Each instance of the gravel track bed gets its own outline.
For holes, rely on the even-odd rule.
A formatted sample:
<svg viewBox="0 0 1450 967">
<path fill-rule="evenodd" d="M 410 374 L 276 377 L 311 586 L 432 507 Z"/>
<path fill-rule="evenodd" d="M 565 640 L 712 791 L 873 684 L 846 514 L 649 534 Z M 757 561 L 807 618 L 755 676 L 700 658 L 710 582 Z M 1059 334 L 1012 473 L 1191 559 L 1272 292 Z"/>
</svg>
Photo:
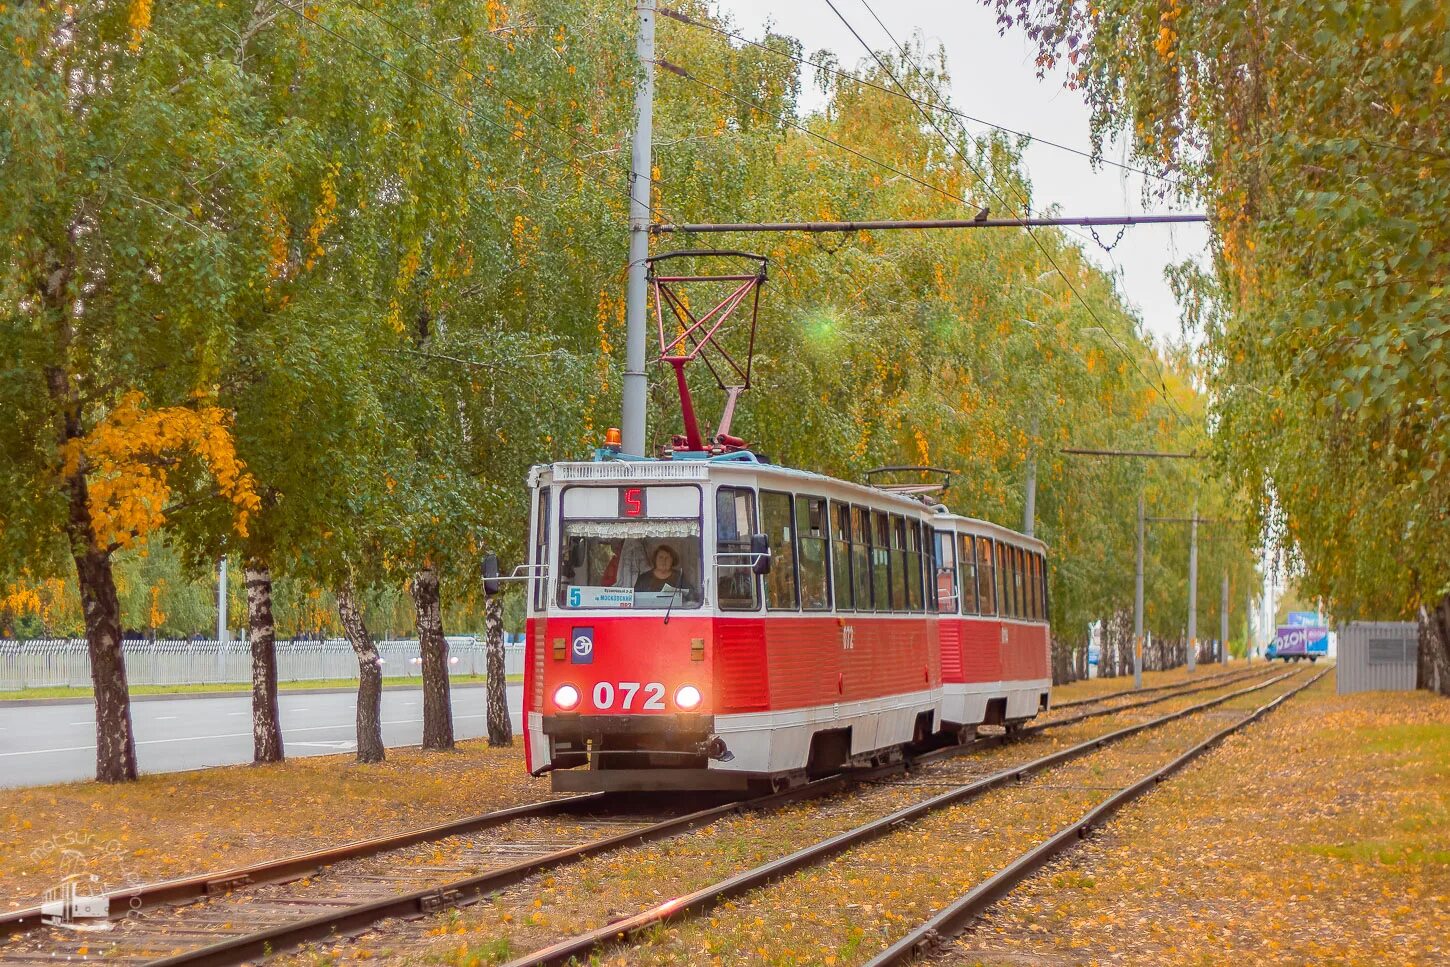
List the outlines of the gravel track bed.
<svg viewBox="0 0 1450 967">
<path fill-rule="evenodd" d="M 386 921 L 351 942 L 309 948 L 283 961 L 299 965 L 380 957 L 396 963 L 491 963 L 509 959 L 583 930 L 594 928 L 759 865 L 970 780 L 1138 722 L 1142 722 L 1254 683 L 1236 681 L 1219 688 L 1029 736 L 1006 746 L 977 750 L 956 758 L 923 765 L 909 777 L 864 784 L 844 793 L 784 807 L 769 813 L 732 816 L 700 831 L 582 861 L 501 892 L 493 901 L 412 922 Z M 1268 690 L 1244 697 L 1254 704 L 1265 702 Z"/>
</svg>

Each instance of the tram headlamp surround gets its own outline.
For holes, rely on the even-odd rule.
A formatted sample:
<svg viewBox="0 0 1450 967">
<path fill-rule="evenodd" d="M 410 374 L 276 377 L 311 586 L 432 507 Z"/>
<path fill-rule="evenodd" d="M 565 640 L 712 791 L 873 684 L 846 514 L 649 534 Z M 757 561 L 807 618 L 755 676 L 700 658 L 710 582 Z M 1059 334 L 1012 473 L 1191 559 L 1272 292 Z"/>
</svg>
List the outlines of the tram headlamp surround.
<svg viewBox="0 0 1450 967">
<path fill-rule="evenodd" d="M 684 710 L 692 710 L 700 705 L 702 698 L 700 690 L 694 686 L 686 684 L 677 689 L 675 696 L 675 702 L 678 707 Z"/>
<path fill-rule="evenodd" d="M 580 701 L 580 694 L 577 688 L 569 684 L 563 684 L 556 689 L 553 696 L 555 705 L 560 709 L 566 711 L 574 709 Z"/>
</svg>

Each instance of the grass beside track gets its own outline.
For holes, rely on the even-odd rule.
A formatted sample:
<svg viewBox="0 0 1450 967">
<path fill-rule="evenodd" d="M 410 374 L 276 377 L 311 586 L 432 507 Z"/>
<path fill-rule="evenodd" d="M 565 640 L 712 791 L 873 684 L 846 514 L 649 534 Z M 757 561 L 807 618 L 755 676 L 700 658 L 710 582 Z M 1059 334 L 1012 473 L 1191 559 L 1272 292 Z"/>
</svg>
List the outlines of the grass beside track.
<svg viewBox="0 0 1450 967">
<path fill-rule="evenodd" d="M 130 688 L 131 695 L 179 695 L 227 692 L 250 693 L 251 687 L 249 683 L 134 685 Z M 9 701 L 62 698 L 81 700 L 92 700 L 94 691 L 89 687 L 49 686 L 0 692 L 0 706 Z M 278 686 L 280 693 L 295 690 L 327 688 L 357 688 L 356 678 L 280 682 Z M 404 686 L 421 687 L 422 677 L 386 677 L 383 682 L 384 686 Z M 454 675 L 449 678 L 452 684 L 481 684 L 487 680 L 484 675 Z M 510 675 L 507 680 L 511 683 L 522 682 L 522 675 Z"/>
<path fill-rule="evenodd" d="M 1054 862 L 994 907 L 942 962 L 957 964 L 1017 965 L 1022 963 L 1223 964 L 1450 964 L 1450 701 L 1424 692 L 1336 695 L 1331 675 L 1155 792 L 1121 811 L 1096 838 Z"/>
</svg>

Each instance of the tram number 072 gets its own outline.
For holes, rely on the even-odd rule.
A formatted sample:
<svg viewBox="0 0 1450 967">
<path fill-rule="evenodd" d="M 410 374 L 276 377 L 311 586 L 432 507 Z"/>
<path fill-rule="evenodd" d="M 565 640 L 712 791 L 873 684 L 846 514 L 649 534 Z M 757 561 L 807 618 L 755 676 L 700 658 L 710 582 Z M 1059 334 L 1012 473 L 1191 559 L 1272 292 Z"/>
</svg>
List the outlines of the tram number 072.
<svg viewBox="0 0 1450 967">
<path fill-rule="evenodd" d="M 591 697 L 595 708 L 600 711 L 608 711 L 617 708 L 623 711 L 630 711 L 637 707 L 643 710 L 665 710 L 664 698 L 665 688 L 663 684 L 656 682 L 645 683 L 631 682 L 621 682 L 617 684 L 601 681 L 594 685 Z M 643 690 L 642 704 L 635 705 L 636 698 Z"/>
</svg>

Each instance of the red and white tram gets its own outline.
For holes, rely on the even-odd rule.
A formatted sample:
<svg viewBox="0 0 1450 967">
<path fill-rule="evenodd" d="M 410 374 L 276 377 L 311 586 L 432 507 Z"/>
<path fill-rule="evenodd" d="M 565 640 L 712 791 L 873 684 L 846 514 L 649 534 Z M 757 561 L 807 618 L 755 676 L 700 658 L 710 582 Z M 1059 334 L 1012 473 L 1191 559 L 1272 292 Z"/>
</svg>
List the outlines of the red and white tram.
<svg viewBox="0 0 1450 967">
<path fill-rule="evenodd" d="M 766 259 L 739 252 L 677 252 L 649 259 L 662 362 L 674 368 L 685 430 L 659 459 L 622 456 L 616 430 L 592 461 L 555 463 L 533 469 L 524 708 L 526 762 L 533 775 L 551 772 L 555 790 L 780 788 L 848 765 L 887 762 L 914 745 L 964 736 L 983 723 L 1011 725 L 1034 715 L 1049 702 L 1047 601 L 1043 544 L 995 525 L 951 514 L 923 497 L 922 486 L 895 489 L 854 483 L 762 462 L 729 430 L 737 399 L 749 386 L 755 327 L 753 307 L 747 344 L 729 353 L 718 340 L 727 317 L 746 302 L 757 307 Z M 717 431 L 707 438 L 700 430 L 685 369 L 702 357 L 727 399 Z M 662 275 L 662 264 L 701 257 L 748 263 L 748 270 L 715 275 Z M 720 301 L 683 298 L 677 287 L 689 283 L 724 293 Z"/>
<path fill-rule="evenodd" d="M 967 734 L 981 723 L 1019 723 L 1047 707 L 1049 678 L 1043 544 L 990 523 L 964 518 L 900 493 L 760 462 L 748 452 L 675 454 L 672 459 L 621 459 L 604 450 L 596 461 L 535 467 L 524 706 L 526 756 L 531 773 L 551 772 L 559 790 L 776 788 L 849 765 L 887 761 L 938 733 Z"/>
</svg>

